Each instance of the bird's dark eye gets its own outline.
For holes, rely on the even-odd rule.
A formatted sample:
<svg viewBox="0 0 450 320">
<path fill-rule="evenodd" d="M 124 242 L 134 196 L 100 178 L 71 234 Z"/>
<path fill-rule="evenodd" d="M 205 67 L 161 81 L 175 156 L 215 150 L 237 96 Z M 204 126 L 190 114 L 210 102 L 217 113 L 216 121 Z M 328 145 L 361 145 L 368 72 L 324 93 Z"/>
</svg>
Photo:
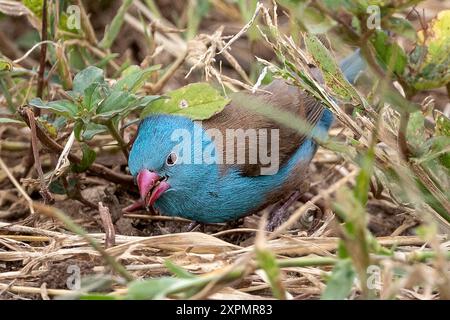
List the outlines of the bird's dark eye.
<svg viewBox="0 0 450 320">
<path fill-rule="evenodd" d="M 166 160 L 166 164 L 169 166 L 171 166 L 175 165 L 175 164 L 177 160 L 177 154 L 175 152 L 171 152 L 168 156 Z"/>
</svg>

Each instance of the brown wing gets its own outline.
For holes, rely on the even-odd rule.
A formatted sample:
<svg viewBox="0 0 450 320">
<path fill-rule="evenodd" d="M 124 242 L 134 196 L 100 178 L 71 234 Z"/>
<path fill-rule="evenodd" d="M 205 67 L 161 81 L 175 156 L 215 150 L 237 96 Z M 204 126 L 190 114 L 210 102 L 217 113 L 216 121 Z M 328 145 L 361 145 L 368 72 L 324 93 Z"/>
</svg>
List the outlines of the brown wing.
<svg viewBox="0 0 450 320">
<path fill-rule="evenodd" d="M 282 80 L 275 80 L 269 85 L 260 88 L 265 91 L 253 94 L 240 92 L 231 97 L 232 101 L 222 112 L 203 122 L 203 127 L 207 129 L 217 129 L 230 141 L 231 132 L 238 133 L 245 136 L 245 144 L 239 144 L 236 138 L 234 145 L 233 159 L 230 164 L 230 147 L 227 148 L 227 143 L 223 143 L 224 170 L 230 166 L 237 166 L 244 176 L 256 176 L 261 174 L 261 168 L 271 166 L 267 162 L 271 155 L 271 129 L 278 129 L 279 139 L 279 167 L 285 164 L 304 141 L 306 136 L 293 127 L 302 122 L 298 119 L 302 119 L 312 126 L 318 122 L 323 112 L 323 106 L 313 97 L 294 86 L 289 84 Z M 258 147 L 267 140 L 267 155 L 266 159 L 260 157 Z M 255 131 L 258 143 L 248 143 L 254 136 Z M 267 136 L 265 140 L 260 129 L 267 129 Z M 237 157 L 238 153 L 245 154 L 245 161 Z M 236 129 L 231 131 L 226 129 Z M 247 129 L 257 129 L 252 131 Z"/>
</svg>

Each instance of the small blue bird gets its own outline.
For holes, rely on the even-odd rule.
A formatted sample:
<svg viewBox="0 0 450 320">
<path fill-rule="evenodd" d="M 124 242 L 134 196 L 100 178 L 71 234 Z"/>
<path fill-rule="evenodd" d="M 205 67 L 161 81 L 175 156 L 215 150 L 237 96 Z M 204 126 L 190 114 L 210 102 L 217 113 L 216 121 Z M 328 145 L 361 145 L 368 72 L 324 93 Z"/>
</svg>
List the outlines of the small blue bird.
<svg viewBox="0 0 450 320">
<path fill-rule="evenodd" d="M 183 217 L 197 222 L 210 223 L 231 221 L 256 212 L 287 197 L 294 192 L 298 194 L 306 191 L 308 166 L 317 149 L 317 145 L 312 135 L 326 135 L 333 121 L 333 114 L 313 97 L 298 88 L 282 80 L 275 80 L 269 85 L 261 88 L 262 92 L 240 94 L 240 98 L 235 101 L 231 96 L 231 103 L 225 107 L 223 111 L 200 123 L 183 116 L 161 114 L 148 116 L 141 123 L 129 157 L 129 168 L 137 183 L 141 198 L 137 203 L 129 207 L 129 211 L 142 207 L 153 207 L 163 215 Z M 253 146 L 249 142 L 245 151 L 245 161 L 226 161 L 230 149 L 224 147 L 217 137 L 240 129 L 244 130 L 253 129 L 258 132 L 268 132 L 260 129 L 277 129 L 279 138 L 277 148 L 278 171 L 270 174 L 263 174 L 263 170 L 272 164 L 264 160 L 258 152 L 263 136 L 257 136 L 257 145 Z M 245 101 L 261 101 L 278 110 L 292 114 L 293 119 L 300 118 L 306 121 L 313 129 L 311 135 L 305 135 L 245 106 Z M 341 62 L 341 67 L 349 82 L 353 82 L 365 65 L 357 51 Z M 207 150 L 210 157 L 199 162 L 192 161 L 198 154 L 202 154 Z M 240 149 L 233 146 L 232 160 L 236 159 Z M 258 154 L 256 161 L 249 162 L 251 153 Z M 273 141 L 268 143 L 269 157 Z M 200 143 L 194 141 L 200 132 Z M 221 133 L 213 136 L 210 132 Z M 265 141 L 271 140 L 265 135 Z"/>
</svg>

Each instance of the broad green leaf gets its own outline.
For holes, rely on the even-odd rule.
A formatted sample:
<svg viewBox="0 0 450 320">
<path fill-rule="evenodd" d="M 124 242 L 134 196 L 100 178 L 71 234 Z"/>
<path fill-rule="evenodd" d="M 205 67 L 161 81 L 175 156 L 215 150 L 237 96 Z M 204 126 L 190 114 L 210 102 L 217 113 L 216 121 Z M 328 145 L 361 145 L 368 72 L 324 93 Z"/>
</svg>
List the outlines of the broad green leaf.
<svg viewBox="0 0 450 320">
<path fill-rule="evenodd" d="M 329 89 L 342 100 L 347 101 L 358 100 L 358 95 L 354 88 L 350 84 L 342 73 L 341 70 L 328 50 L 315 35 L 305 34 L 304 37 L 307 50 L 319 68 L 321 70 L 326 84 Z"/>
<path fill-rule="evenodd" d="M 156 100 L 143 110 L 141 117 L 141 119 L 151 114 L 170 114 L 186 116 L 194 120 L 205 120 L 220 112 L 230 101 L 229 99 L 225 98 L 215 89 L 207 83 L 194 83 L 170 92 L 167 94 L 168 98 Z"/>
<path fill-rule="evenodd" d="M 418 34 L 418 45 L 409 58 L 413 62 L 418 61 L 422 62 L 418 66 L 411 80 L 415 89 L 422 90 L 441 87 L 450 82 L 450 10 L 445 10 L 440 12 L 437 16 L 429 25 L 426 32 L 421 30 Z"/>
<path fill-rule="evenodd" d="M 392 42 L 388 36 L 384 31 L 377 31 L 371 39 L 373 45 L 376 51 L 377 56 L 378 60 L 382 66 L 386 69 L 391 68 L 394 73 L 400 76 L 403 75 L 407 61 L 406 55 L 403 49 L 396 43 Z"/>
<path fill-rule="evenodd" d="M 74 77 L 73 84 L 73 91 L 74 91 L 80 94 L 84 94 L 85 89 L 94 83 L 104 83 L 104 72 L 102 69 L 92 66 L 90 66 L 85 69 L 81 71 Z"/>
<path fill-rule="evenodd" d="M 112 91 L 106 98 L 106 99 L 101 102 L 97 109 L 97 115 L 93 118 L 109 118 L 114 116 L 126 110 L 129 106 L 137 101 L 137 97 L 127 92 L 119 91 Z"/>
<path fill-rule="evenodd" d="M 50 110 L 59 115 L 63 116 L 67 118 L 75 118 L 78 111 L 78 107 L 72 102 L 68 100 L 62 100 L 54 101 L 46 103 L 39 98 L 33 98 L 29 103 L 29 105 L 42 109 L 46 109 Z"/>
<path fill-rule="evenodd" d="M 12 64 L 6 60 L 0 58 L 0 71 L 11 71 L 12 69 Z"/>
<path fill-rule="evenodd" d="M 131 66 L 124 70 L 122 79 L 117 82 L 113 88 L 113 90 L 126 91 L 130 91 L 128 92 L 134 93 L 141 88 L 152 73 L 157 70 L 160 69 L 160 65 L 156 65 L 143 70 L 136 66 Z"/>
<path fill-rule="evenodd" d="M 323 300 L 342 300 L 347 298 L 352 288 L 356 275 L 354 270 L 350 259 L 344 259 L 338 261 L 334 268 L 330 277 L 327 282 L 327 286 L 324 291 L 321 298 Z"/>
<path fill-rule="evenodd" d="M 96 155 L 95 151 L 89 148 L 86 144 L 82 144 L 82 151 L 83 155 L 80 163 L 78 164 L 73 164 L 72 169 L 73 167 L 73 171 L 80 173 L 86 171 L 96 159 Z"/>
</svg>

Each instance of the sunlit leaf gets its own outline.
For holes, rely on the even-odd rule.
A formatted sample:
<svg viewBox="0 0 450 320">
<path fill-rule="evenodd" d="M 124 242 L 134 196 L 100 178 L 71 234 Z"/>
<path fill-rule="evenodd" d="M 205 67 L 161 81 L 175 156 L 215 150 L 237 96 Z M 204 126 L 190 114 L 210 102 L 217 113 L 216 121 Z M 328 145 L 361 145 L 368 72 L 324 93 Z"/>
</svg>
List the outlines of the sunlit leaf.
<svg viewBox="0 0 450 320">
<path fill-rule="evenodd" d="M 123 77 L 117 82 L 113 88 L 114 90 L 127 91 L 134 93 L 143 86 L 145 82 L 154 71 L 160 69 L 160 65 L 156 65 L 143 70 L 137 66 L 131 66 L 126 69 L 123 73 Z"/>
<path fill-rule="evenodd" d="M 151 114 L 173 114 L 186 116 L 194 120 L 202 120 L 207 119 L 223 110 L 230 100 L 224 97 L 215 89 L 210 85 L 206 83 L 194 83 L 168 93 L 166 99 L 160 99 L 155 101 L 143 110 L 141 117 L 141 119 Z"/>
</svg>

